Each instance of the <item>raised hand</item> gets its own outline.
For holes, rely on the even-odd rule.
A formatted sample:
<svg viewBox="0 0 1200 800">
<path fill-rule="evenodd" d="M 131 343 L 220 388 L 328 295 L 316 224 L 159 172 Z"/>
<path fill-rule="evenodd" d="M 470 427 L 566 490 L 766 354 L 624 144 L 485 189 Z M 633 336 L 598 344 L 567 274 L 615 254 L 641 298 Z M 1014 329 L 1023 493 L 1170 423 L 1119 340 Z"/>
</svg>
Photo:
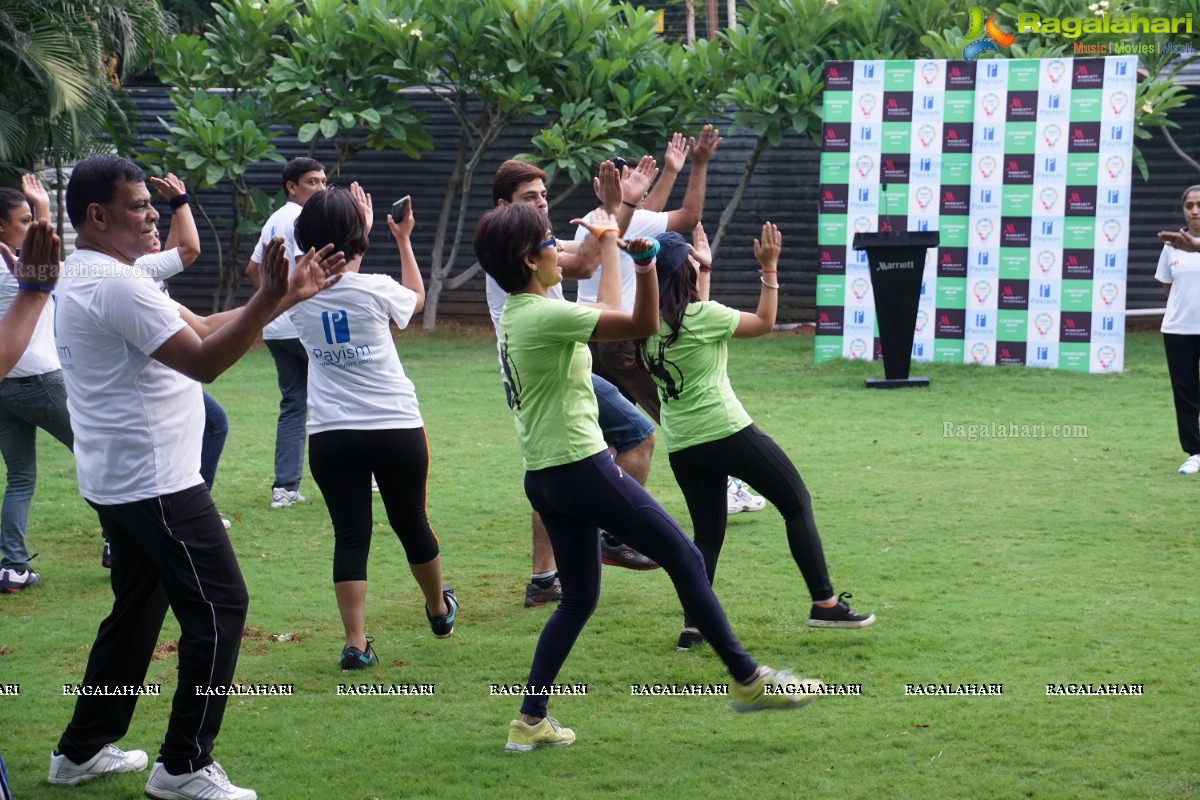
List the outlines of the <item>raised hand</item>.
<svg viewBox="0 0 1200 800">
<path fill-rule="evenodd" d="M 712 255 L 709 241 L 702 223 L 697 223 L 693 233 L 693 244 L 689 245 L 689 250 L 691 254 L 701 266 L 711 267 L 712 263 Z"/>
<path fill-rule="evenodd" d="M 318 250 L 311 248 L 297 260 L 297 264 L 288 277 L 287 300 L 296 303 L 301 302 L 334 285 L 341 279 L 347 261 L 341 251 L 335 252 L 331 243 Z"/>
<path fill-rule="evenodd" d="M 592 212 L 589 219 L 571 219 L 571 224 L 584 226 L 592 235 L 603 242 L 615 240 L 619 232 L 615 216 L 606 209 L 601 208 Z"/>
<path fill-rule="evenodd" d="M 31 173 L 22 174 L 21 180 L 22 186 L 22 192 L 34 208 L 36 217 L 36 211 L 39 207 L 44 207 L 48 212 L 49 206 L 49 195 L 38 177 Z"/>
<path fill-rule="evenodd" d="M 173 173 L 167 173 L 164 179 L 152 176 L 148 178 L 149 181 L 154 188 L 164 199 L 169 200 L 187 193 L 184 183 Z"/>
<path fill-rule="evenodd" d="M 623 198 L 621 177 L 616 168 L 611 161 L 605 161 L 600 165 L 598 177 L 595 179 L 594 188 L 597 195 L 601 200 L 602 206 L 606 211 L 615 212 L 619 207 Z"/>
<path fill-rule="evenodd" d="M 398 243 L 403 238 L 408 238 L 415 225 L 414 211 L 411 196 L 406 196 L 408 201 L 404 218 L 397 224 L 393 219 L 390 213 L 386 215 L 387 223 L 392 235 Z"/>
<path fill-rule="evenodd" d="M 60 252 L 60 240 L 53 228 L 46 220 L 39 220 L 30 225 L 26 232 L 19 258 L 6 244 L 0 243 L 0 254 L 19 284 L 35 284 L 41 286 L 51 286 L 56 283 L 60 272 L 59 256 Z"/>
<path fill-rule="evenodd" d="M 692 142 L 679 132 L 675 132 L 668 142 L 664 156 L 664 168 L 671 172 L 678 173 L 682 171 Z"/>
<path fill-rule="evenodd" d="M 619 246 L 626 250 L 631 258 L 636 262 L 643 261 L 648 261 L 656 256 L 658 251 L 658 244 L 657 240 L 644 237 L 640 237 L 628 242 L 618 241 Z"/>
<path fill-rule="evenodd" d="M 720 135 L 718 130 L 712 124 L 703 126 L 699 140 L 691 148 L 691 156 L 693 163 L 707 163 L 712 158 L 723 139 Z"/>
<path fill-rule="evenodd" d="M 760 239 L 754 239 L 754 249 L 755 257 L 763 271 L 776 270 L 781 249 L 782 238 L 776 225 L 768 221 L 763 223 Z"/>
<path fill-rule="evenodd" d="M 641 158 L 636 168 L 631 169 L 627 166 L 623 171 L 621 183 L 623 201 L 632 205 L 638 205 L 646 194 L 658 173 L 655 159 L 648 155 Z"/>
<path fill-rule="evenodd" d="M 359 206 L 364 218 L 364 231 L 368 236 L 373 226 L 373 205 L 371 195 L 365 191 L 357 181 L 350 183 L 349 192 Z"/>
</svg>

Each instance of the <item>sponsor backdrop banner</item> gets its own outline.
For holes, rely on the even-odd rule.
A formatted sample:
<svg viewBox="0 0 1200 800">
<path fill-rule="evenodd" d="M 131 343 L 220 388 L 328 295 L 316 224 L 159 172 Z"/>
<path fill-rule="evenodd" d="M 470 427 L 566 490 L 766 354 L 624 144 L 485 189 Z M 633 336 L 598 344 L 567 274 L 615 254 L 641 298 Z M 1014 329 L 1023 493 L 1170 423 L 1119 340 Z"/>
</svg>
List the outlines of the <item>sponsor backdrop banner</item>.
<svg viewBox="0 0 1200 800">
<path fill-rule="evenodd" d="M 1122 370 L 1136 68 L 1136 57 L 962 61 L 935 60 L 830 62 L 826 64 L 818 246 L 816 360 L 880 357 L 867 257 L 849 246 L 856 232 L 882 230 L 939 230 L 941 245 L 927 254 L 912 355 L 914 361 L 1041 366 L 1087 372 Z"/>
</svg>

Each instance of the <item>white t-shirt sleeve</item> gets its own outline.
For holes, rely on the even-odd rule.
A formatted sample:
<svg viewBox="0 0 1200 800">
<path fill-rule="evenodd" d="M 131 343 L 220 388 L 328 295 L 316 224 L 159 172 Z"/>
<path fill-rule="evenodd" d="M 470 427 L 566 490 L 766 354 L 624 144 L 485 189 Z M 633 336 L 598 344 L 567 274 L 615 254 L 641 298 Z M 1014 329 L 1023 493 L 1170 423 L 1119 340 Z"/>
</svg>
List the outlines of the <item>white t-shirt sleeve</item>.
<svg viewBox="0 0 1200 800">
<path fill-rule="evenodd" d="M 1155 279 L 1161 283 L 1166 284 L 1171 284 L 1174 280 L 1171 267 L 1172 255 L 1175 249 L 1168 245 L 1164 245 L 1163 249 L 1160 255 L 1155 274 Z"/>
<path fill-rule="evenodd" d="M 103 286 L 95 293 L 96 312 L 112 330 L 144 354 L 150 356 L 164 343 L 187 325 L 179 314 L 178 305 L 164 294 L 150 281 L 134 279 L 103 281 Z"/>
<path fill-rule="evenodd" d="M 148 276 L 161 282 L 181 272 L 185 269 L 177 248 L 167 250 L 142 256 L 135 261 L 135 265 L 145 271 Z"/>
<path fill-rule="evenodd" d="M 378 296 L 386 309 L 389 317 L 402 329 L 406 328 L 415 311 L 417 294 L 388 276 L 385 281 L 381 281 L 382 290 Z"/>
</svg>

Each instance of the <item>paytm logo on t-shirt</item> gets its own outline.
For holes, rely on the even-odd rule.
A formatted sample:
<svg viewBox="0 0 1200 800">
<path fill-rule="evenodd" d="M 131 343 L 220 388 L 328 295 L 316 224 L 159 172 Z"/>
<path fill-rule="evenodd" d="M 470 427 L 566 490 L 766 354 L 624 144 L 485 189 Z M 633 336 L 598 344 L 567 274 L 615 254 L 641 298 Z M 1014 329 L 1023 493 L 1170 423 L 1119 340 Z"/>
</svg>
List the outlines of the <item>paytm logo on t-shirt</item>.
<svg viewBox="0 0 1200 800">
<path fill-rule="evenodd" d="M 330 344 L 350 342 L 348 315 L 345 310 L 322 312 L 322 321 L 326 342 Z"/>
</svg>

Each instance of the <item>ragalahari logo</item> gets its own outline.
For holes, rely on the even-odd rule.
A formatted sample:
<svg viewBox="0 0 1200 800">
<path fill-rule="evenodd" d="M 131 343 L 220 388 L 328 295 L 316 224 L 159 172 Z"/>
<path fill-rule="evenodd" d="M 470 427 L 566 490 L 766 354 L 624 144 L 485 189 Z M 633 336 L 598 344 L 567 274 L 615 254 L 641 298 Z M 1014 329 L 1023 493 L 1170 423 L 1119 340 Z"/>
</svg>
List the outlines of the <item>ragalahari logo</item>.
<svg viewBox="0 0 1200 800">
<path fill-rule="evenodd" d="M 970 8 L 970 25 L 968 33 L 960 42 L 966 42 L 963 51 L 964 60 L 971 61 L 986 51 L 999 52 L 999 47 L 1007 48 L 1012 45 L 1015 40 L 1015 35 L 1003 31 L 996 23 L 994 14 L 988 16 L 985 24 L 983 11 L 977 8 Z"/>
</svg>

